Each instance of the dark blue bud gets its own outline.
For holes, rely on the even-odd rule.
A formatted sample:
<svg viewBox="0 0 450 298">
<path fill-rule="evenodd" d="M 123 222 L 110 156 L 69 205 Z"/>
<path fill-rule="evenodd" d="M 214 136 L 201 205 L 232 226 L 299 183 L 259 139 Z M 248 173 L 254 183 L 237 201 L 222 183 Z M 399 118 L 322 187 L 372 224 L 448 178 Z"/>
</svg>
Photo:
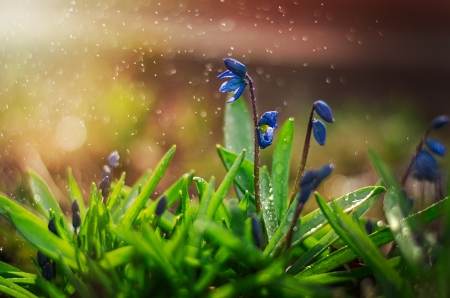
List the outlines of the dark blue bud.
<svg viewBox="0 0 450 298">
<path fill-rule="evenodd" d="M 409 197 L 407 200 L 407 205 L 410 207 L 411 211 L 414 206 L 414 201 L 412 197 Z"/>
<path fill-rule="evenodd" d="M 433 120 L 430 125 L 431 128 L 438 129 L 444 126 L 448 123 L 450 122 L 450 117 L 446 115 L 441 115 L 433 119 Z"/>
<path fill-rule="evenodd" d="M 369 219 L 368 218 L 365 224 L 365 230 L 368 235 L 372 234 L 373 230 L 373 222 Z"/>
<path fill-rule="evenodd" d="M 424 180 L 432 182 L 440 179 L 439 168 L 438 164 L 434 158 L 429 152 L 422 150 L 417 153 L 414 164 L 413 169 L 413 175 L 419 180 Z"/>
<path fill-rule="evenodd" d="M 108 176 L 107 176 L 105 177 L 104 177 L 99 186 L 99 190 L 100 188 L 102 191 L 102 195 L 103 197 L 107 197 L 109 195 L 110 191 L 110 181 Z"/>
<path fill-rule="evenodd" d="M 278 112 L 276 111 L 269 111 L 264 113 L 258 123 L 258 126 L 264 125 L 265 124 L 273 128 L 273 129 L 277 129 L 278 127 L 277 122 L 278 116 Z"/>
<path fill-rule="evenodd" d="M 115 168 L 119 165 L 119 161 L 120 157 L 117 151 L 113 151 L 109 156 L 108 158 L 108 162 L 110 167 Z"/>
<path fill-rule="evenodd" d="M 50 281 L 53 277 L 53 269 L 49 262 L 48 264 L 47 262 L 43 267 L 42 270 L 42 275 L 46 280 Z"/>
<path fill-rule="evenodd" d="M 80 213 L 79 211 L 72 213 L 72 224 L 75 229 L 76 229 L 81 226 L 81 218 Z"/>
<path fill-rule="evenodd" d="M 256 246 L 260 248 L 262 247 L 263 236 L 261 224 L 258 219 L 254 216 L 251 216 L 251 220 L 252 232 L 253 239 Z"/>
<path fill-rule="evenodd" d="M 229 70 L 233 73 L 242 78 L 245 78 L 247 71 L 246 66 L 242 63 L 232 58 L 224 58 L 223 60 L 226 67 Z"/>
<path fill-rule="evenodd" d="M 434 139 L 429 138 L 426 140 L 426 144 L 429 149 L 434 153 L 441 156 L 444 156 L 446 152 L 446 148 L 443 144 L 438 141 Z"/>
<path fill-rule="evenodd" d="M 112 181 L 111 176 L 112 178 L 112 173 L 111 169 L 108 165 L 104 165 L 103 167 L 102 174 L 102 181 L 107 175 Z"/>
<path fill-rule="evenodd" d="M 166 209 L 167 205 L 167 197 L 164 195 L 158 202 L 156 208 L 155 213 L 157 216 L 161 216 Z"/>
<path fill-rule="evenodd" d="M 258 139 L 259 145 L 261 149 L 265 149 L 267 147 L 271 145 L 274 137 L 274 132 L 272 127 L 268 127 L 267 125 L 263 125 L 258 128 Z"/>
<path fill-rule="evenodd" d="M 48 264 L 48 260 L 47 258 L 42 252 L 38 250 L 37 255 L 37 259 L 38 265 L 42 268 L 47 262 Z"/>
<path fill-rule="evenodd" d="M 327 164 L 321 167 L 316 171 L 316 175 L 317 179 L 322 180 L 326 178 L 330 175 L 334 168 L 334 164 L 330 163 L 331 164 Z"/>
<path fill-rule="evenodd" d="M 311 169 L 307 169 L 303 174 L 299 182 L 299 185 L 302 187 L 307 184 L 309 184 L 313 182 L 313 181 L 316 177 L 316 172 Z"/>
<path fill-rule="evenodd" d="M 325 121 L 330 123 L 334 122 L 334 118 L 333 118 L 331 109 L 329 107 L 324 101 L 319 100 L 315 102 L 314 103 L 314 108 L 317 114 Z"/>
<path fill-rule="evenodd" d="M 72 213 L 79 212 L 80 212 L 80 209 L 79 204 L 77 199 L 74 199 L 73 203 L 72 204 Z"/>
<path fill-rule="evenodd" d="M 326 137 L 326 128 L 324 124 L 321 120 L 313 119 L 312 123 L 312 127 L 315 140 L 316 140 L 319 145 L 323 146 L 325 145 Z"/>
<path fill-rule="evenodd" d="M 312 183 L 310 183 L 305 185 L 300 189 L 299 196 L 298 205 L 302 203 L 303 204 L 305 204 L 309 198 L 313 189 L 313 187 Z"/>
<path fill-rule="evenodd" d="M 49 222 L 48 224 L 48 228 L 51 232 L 57 236 L 59 236 L 57 232 L 54 220 L 56 219 L 52 218 Z"/>
</svg>

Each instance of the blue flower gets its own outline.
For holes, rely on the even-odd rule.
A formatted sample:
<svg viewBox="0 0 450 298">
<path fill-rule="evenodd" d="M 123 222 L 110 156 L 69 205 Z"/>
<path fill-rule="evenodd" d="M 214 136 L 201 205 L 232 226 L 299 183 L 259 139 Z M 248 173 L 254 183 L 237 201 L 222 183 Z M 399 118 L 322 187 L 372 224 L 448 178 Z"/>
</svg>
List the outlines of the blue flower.
<svg viewBox="0 0 450 298">
<path fill-rule="evenodd" d="M 270 111 L 263 114 L 261 118 L 258 123 L 257 130 L 258 128 L 258 140 L 260 148 L 263 149 L 267 147 L 272 144 L 273 139 L 274 135 L 274 129 L 277 129 L 277 124 L 278 112 L 274 111 Z"/>
<path fill-rule="evenodd" d="M 426 139 L 426 143 L 427 147 L 431 150 L 431 152 L 440 156 L 444 156 L 446 152 L 446 148 L 443 144 L 436 140 L 431 138 Z"/>
<path fill-rule="evenodd" d="M 324 146 L 325 145 L 326 137 L 326 128 L 324 124 L 321 120 L 314 119 L 312 122 L 312 127 L 314 135 L 315 140 L 317 141 L 320 146 Z"/>
<path fill-rule="evenodd" d="M 299 182 L 301 189 L 298 195 L 298 200 L 297 204 L 305 204 L 309 198 L 312 191 L 318 188 L 321 182 L 325 179 L 330 175 L 334 168 L 334 164 L 326 164 L 315 171 L 311 169 L 306 170 L 303 175 Z"/>
<path fill-rule="evenodd" d="M 413 169 L 414 169 L 413 174 L 418 180 L 424 180 L 432 182 L 436 181 L 440 179 L 439 167 L 434 157 L 427 151 L 422 150 L 417 153 L 414 164 Z"/>
<path fill-rule="evenodd" d="M 236 100 L 241 96 L 245 89 L 247 85 L 246 74 L 247 73 L 246 66 L 240 62 L 234 59 L 230 58 L 225 58 L 224 63 L 228 70 L 219 75 L 217 79 L 227 78 L 232 79 L 222 84 L 219 90 L 221 92 L 227 93 L 230 92 L 234 92 L 234 96 L 227 100 L 228 103 L 232 102 Z"/>
<path fill-rule="evenodd" d="M 334 120 L 331 109 L 330 108 L 324 101 L 320 100 L 319 100 L 315 102 L 314 103 L 314 109 L 321 118 L 325 121 L 330 123 L 334 122 Z"/>
</svg>

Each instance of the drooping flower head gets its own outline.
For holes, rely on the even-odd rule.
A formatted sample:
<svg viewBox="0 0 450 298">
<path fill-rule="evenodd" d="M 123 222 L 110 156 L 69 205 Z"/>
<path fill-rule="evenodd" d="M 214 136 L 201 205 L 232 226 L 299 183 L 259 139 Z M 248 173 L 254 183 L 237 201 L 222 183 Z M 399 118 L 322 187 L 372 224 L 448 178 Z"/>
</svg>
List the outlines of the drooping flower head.
<svg viewBox="0 0 450 298">
<path fill-rule="evenodd" d="M 278 128 L 277 121 L 278 116 L 278 112 L 274 111 L 270 111 L 264 113 L 258 123 L 258 140 L 260 148 L 263 149 L 267 147 L 272 144 L 273 139 L 274 135 L 274 130 Z"/>
<path fill-rule="evenodd" d="M 299 197 L 298 204 L 305 204 L 309 198 L 312 191 L 318 188 L 322 181 L 328 177 L 334 169 L 334 164 L 329 163 L 321 167 L 315 171 L 311 169 L 306 170 L 301 178 L 299 182 L 301 189 L 298 195 Z"/>
<path fill-rule="evenodd" d="M 434 157 L 428 152 L 424 150 L 420 150 L 416 155 L 413 167 L 413 176 L 419 180 L 424 181 L 423 180 L 432 182 L 440 180 L 440 172 L 438 164 Z"/>
<path fill-rule="evenodd" d="M 218 79 L 226 78 L 230 80 L 222 84 L 219 90 L 221 92 L 227 93 L 230 92 L 234 92 L 233 97 L 226 101 L 229 103 L 237 100 L 241 96 L 245 89 L 247 85 L 246 74 L 247 73 L 246 66 L 240 62 L 234 59 L 230 58 L 224 58 L 224 63 L 228 70 L 219 75 Z"/>
<path fill-rule="evenodd" d="M 313 119 L 312 123 L 312 127 L 314 136 L 315 139 L 320 146 L 324 146 L 325 145 L 326 137 L 326 127 L 324 123 L 320 120 L 316 119 Z"/>
</svg>

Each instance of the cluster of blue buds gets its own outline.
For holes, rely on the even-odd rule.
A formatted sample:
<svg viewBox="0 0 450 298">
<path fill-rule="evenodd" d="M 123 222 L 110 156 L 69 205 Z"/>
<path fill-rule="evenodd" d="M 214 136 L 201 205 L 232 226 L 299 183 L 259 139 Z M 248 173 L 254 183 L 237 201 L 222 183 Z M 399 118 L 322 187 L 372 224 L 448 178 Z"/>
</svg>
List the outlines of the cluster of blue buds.
<svg viewBox="0 0 450 298">
<path fill-rule="evenodd" d="M 218 79 L 226 78 L 230 80 L 222 84 L 219 90 L 221 92 L 227 93 L 232 92 L 235 94 L 227 101 L 228 103 L 233 102 L 241 96 L 245 89 L 248 83 L 246 77 L 247 71 L 246 66 L 242 63 L 234 59 L 230 58 L 223 58 L 225 65 L 228 70 L 219 75 Z"/>
<path fill-rule="evenodd" d="M 413 176 L 421 181 L 425 181 L 434 182 L 440 180 L 440 171 L 439 166 L 436 160 L 432 154 L 442 157 L 446 154 L 446 149 L 444 145 L 438 141 L 434 139 L 430 138 L 425 134 L 423 142 L 426 146 L 426 148 L 421 148 L 416 152 L 413 167 Z M 441 128 L 450 122 L 450 116 L 442 115 L 435 118 L 431 123 L 428 131 L 432 129 L 439 129 Z"/>
<path fill-rule="evenodd" d="M 53 270 L 52 266 L 46 256 L 40 251 L 38 251 L 37 254 L 37 261 L 42 270 L 42 276 L 47 280 L 51 280 L 53 277 Z"/>
<path fill-rule="evenodd" d="M 306 203 L 310 196 L 311 192 L 318 188 L 321 182 L 325 179 L 330 175 L 334 168 L 334 164 L 329 163 L 321 167 L 315 171 L 311 169 L 306 170 L 303 175 L 299 182 L 301 189 L 298 195 L 299 196 L 298 205 Z"/>
<path fill-rule="evenodd" d="M 258 123 L 258 142 L 261 149 L 263 149 L 271 145 L 274 137 L 274 130 L 278 128 L 277 122 L 278 116 L 278 112 L 274 111 L 270 111 L 264 113 Z"/>
<path fill-rule="evenodd" d="M 320 120 L 318 119 L 313 119 L 312 122 L 312 126 L 314 137 L 318 144 L 322 146 L 326 145 L 325 144 L 326 138 L 326 127 L 324 123 Z M 320 100 L 319 100 L 315 102 L 314 101 L 313 107 L 315 112 L 325 121 L 329 123 L 333 123 L 334 119 L 330 108 L 324 101 Z"/>
<path fill-rule="evenodd" d="M 102 191 L 102 195 L 105 199 L 109 194 L 111 181 L 113 180 L 112 168 L 116 168 L 120 165 L 119 164 L 120 157 L 117 151 L 114 151 L 109 155 L 108 160 L 108 164 L 110 165 L 104 165 L 103 167 L 102 176 L 102 180 L 99 186 L 99 187 Z"/>
</svg>

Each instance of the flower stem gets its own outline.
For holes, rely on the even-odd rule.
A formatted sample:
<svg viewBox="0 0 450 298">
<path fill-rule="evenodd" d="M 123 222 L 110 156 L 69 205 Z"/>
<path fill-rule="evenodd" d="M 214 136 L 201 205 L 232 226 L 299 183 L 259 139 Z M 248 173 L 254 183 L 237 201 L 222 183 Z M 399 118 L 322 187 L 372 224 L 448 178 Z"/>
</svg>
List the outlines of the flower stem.
<svg viewBox="0 0 450 298">
<path fill-rule="evenodd" d="M 282 239 L 280 244 L 275 251 L 274 256 L 275 258 L 279 256 L 279 255 L 286 244 L 286 249 L 287 251 L 290 247 L 295 226 L 298 221 L 300 214 L 303 209 L 304 203 L 300 203 L 297 207 L 293 218 L 291 222 L 287 233 Z"/>
<path fill-rule="evenodd" d="M 415 151 L 411 157 L 407 166 L 401 177 L 400 184 L 400 188 L 403 188 L 409 175 L 413 165 L 416 157 L 418 153 L 422 148 L 423 144 L 429 133 L 431 129 L 431 127 L 429 127 L 423 136 L 421 140 L 416 147 Z"/>
<path fill-rule="evenodd" d="M 259 213 L 261 209 L 260 196 L 260 184 L 259 180 L 260 168 L 260 149 L 258 139 L 258 115 L 256 103 L 256 98 L 254 92 L 253 80 L 251 78 L 247 73 L 245 78 L 248 80 L 251 98 L 252 109 L 253 113 L 254 131 L 254 185 L 255 195 L 256 213 Z"/>
<path fill-rule="evenodd" d="M 295 199 L 297 194 L 299 190 L 299 182 L 303 173 L 305 169 L 310 145 L 311 134 L 312 128 L 312 123 L 314 110 L 314 106 L 313 106 L 310 113 L 304 144 L 302 153 L 302 157 L 298 170 L 294 186 L 293 192 L 292 192 L 289 204 L 289 207 Z"/>
</svg>

